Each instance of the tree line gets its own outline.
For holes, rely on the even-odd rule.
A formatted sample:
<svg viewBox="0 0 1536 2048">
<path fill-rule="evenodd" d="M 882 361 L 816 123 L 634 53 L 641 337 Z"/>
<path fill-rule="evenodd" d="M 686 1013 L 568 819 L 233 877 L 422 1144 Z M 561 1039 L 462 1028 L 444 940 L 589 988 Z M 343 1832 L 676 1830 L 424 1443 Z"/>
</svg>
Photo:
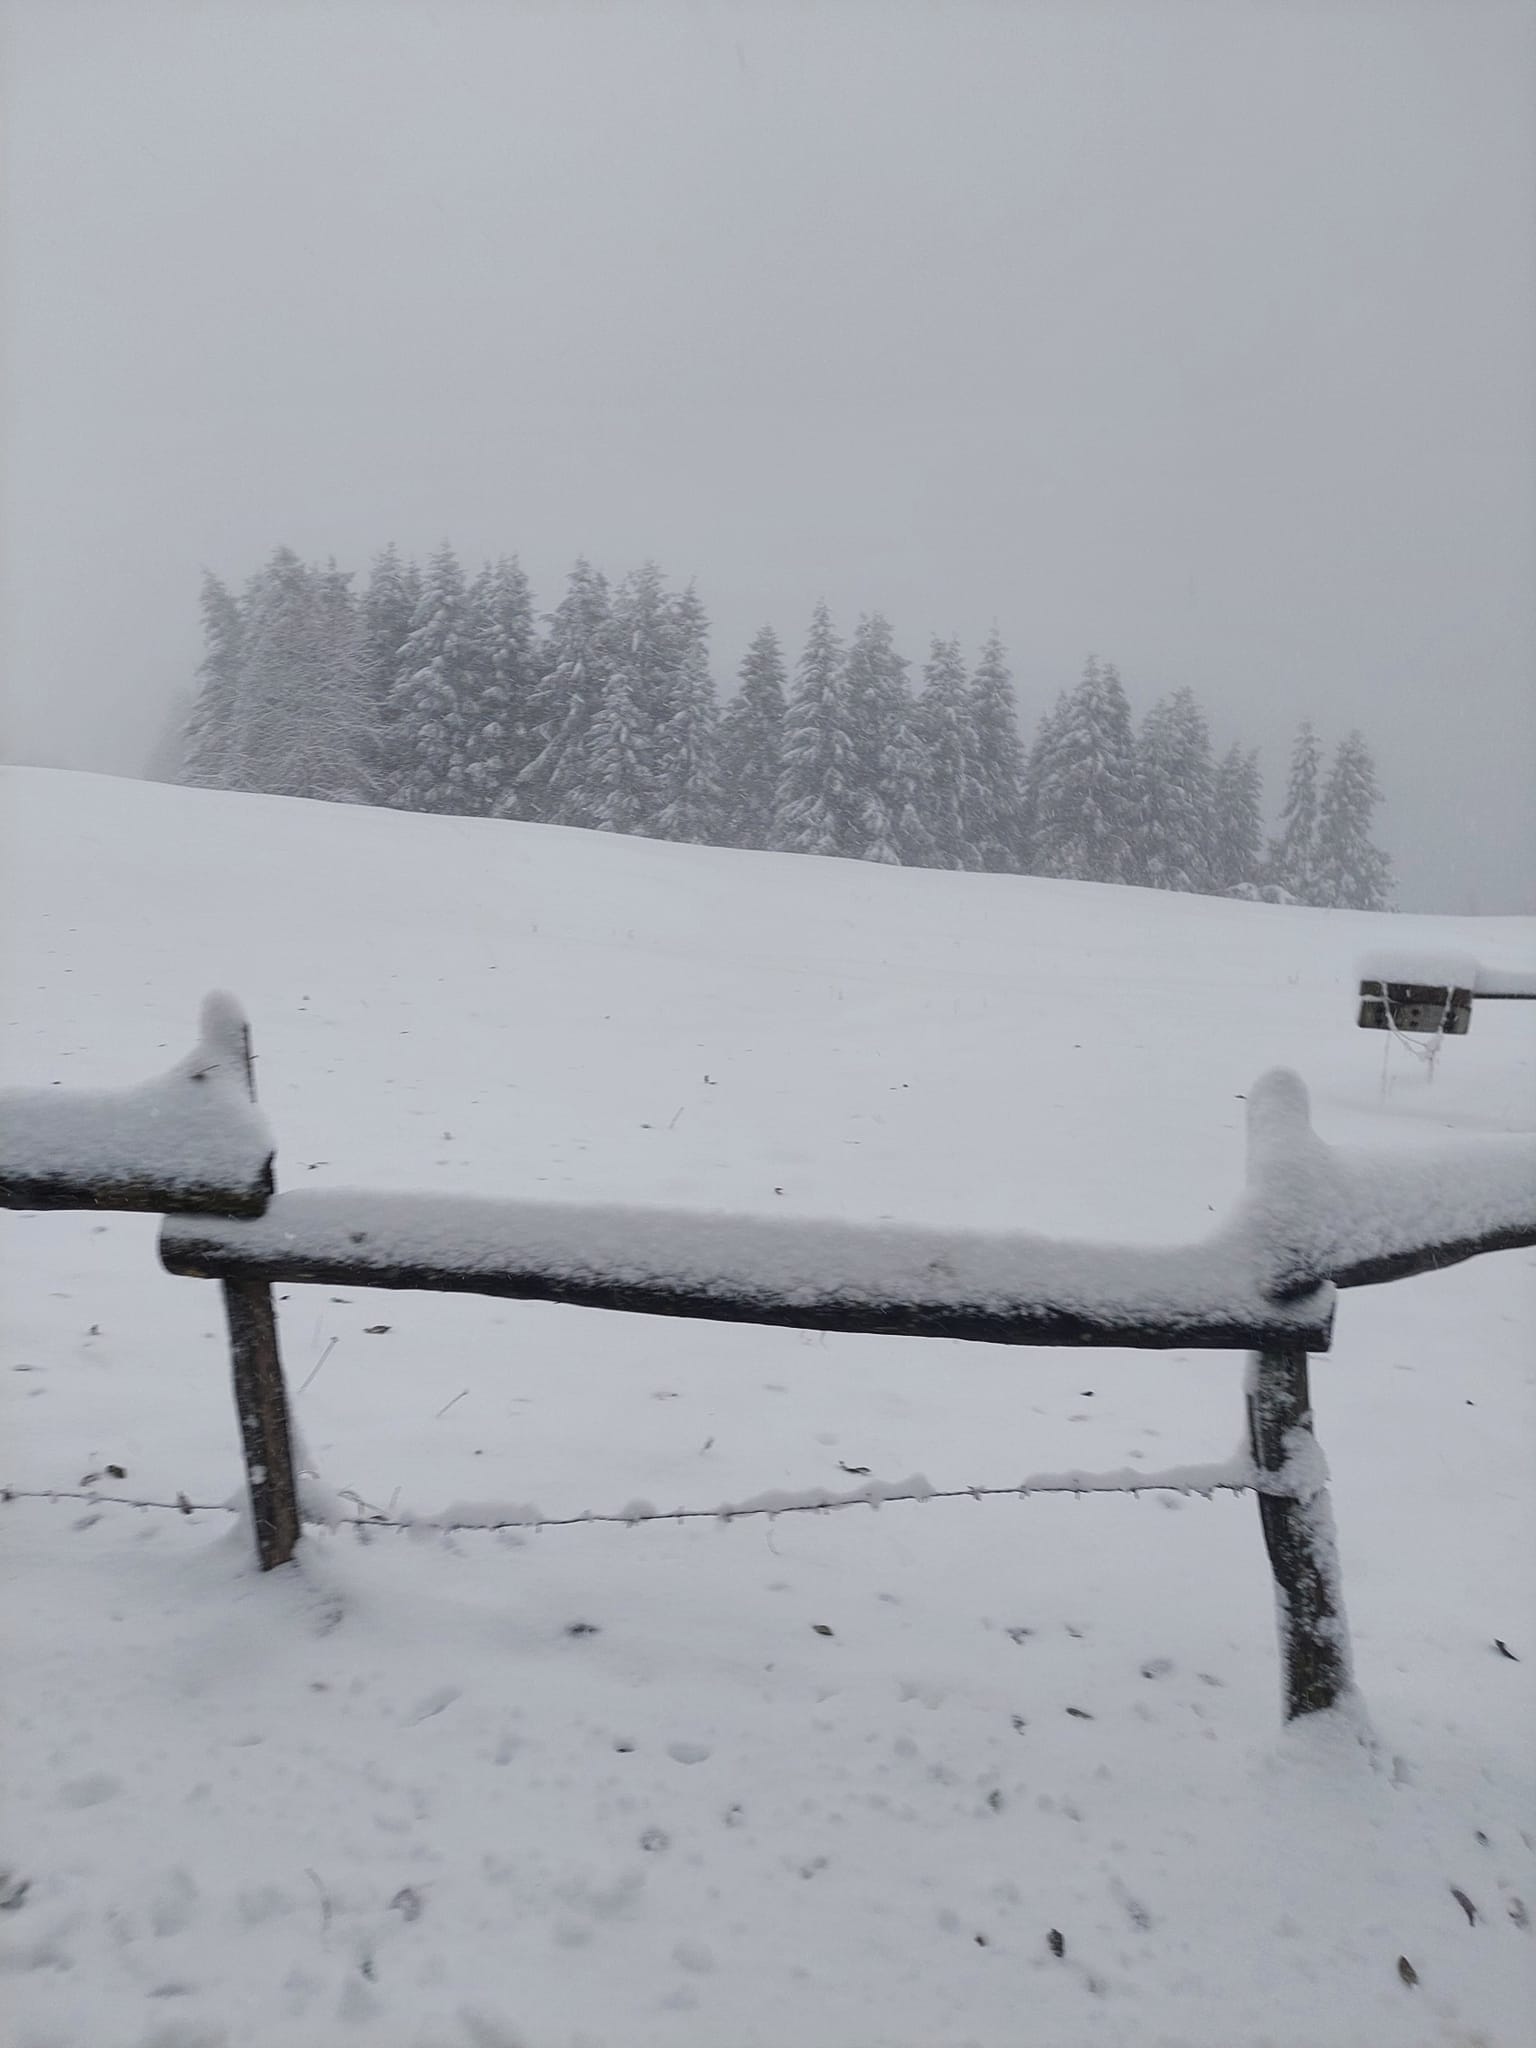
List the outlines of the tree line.
<svg viewBox="0 0 1536 2048">
<path fill-rule="evenodd" d="M 423 568 L 385 547 L 360 592 L 350 574 L 279 548 L 237 594 L 210 574 L 202 590 L 205 651 L 186 737 L 183 778 L 194 784 L 917 866 L 1040 875 L 1364 909 L 1387 907 L 1391 864 L 1370 838 L 1379 797 L 1370 752 L 1358 731 L 1346 735 L 1327 764 L 1310 725 L 1300 727 L 1276 831 L 1266 840 L 1258 752 L 1235 743 L 1217 759 L 1205 714 L 1191 691 L 1178 688 L 1135 722 L 1115 666 L 1092 658 L 1023 742 L 1006 651 L 994 630 L 968 664 L 957 638 L 934 637 L 916 675 L 883 614 L 865 613 L 845 640 L 819 602 L 793 669 L 771 625 L 755 634 L 723 710 L 710 668 L 708 615 L 693 584 L 674 590 L 651 561 L 613 584 L 586 560 L 577 561 L 555 610 L 541 619 L 519 562 L 508 556 L 469 577 L 446 545 Z"/>
</svg>

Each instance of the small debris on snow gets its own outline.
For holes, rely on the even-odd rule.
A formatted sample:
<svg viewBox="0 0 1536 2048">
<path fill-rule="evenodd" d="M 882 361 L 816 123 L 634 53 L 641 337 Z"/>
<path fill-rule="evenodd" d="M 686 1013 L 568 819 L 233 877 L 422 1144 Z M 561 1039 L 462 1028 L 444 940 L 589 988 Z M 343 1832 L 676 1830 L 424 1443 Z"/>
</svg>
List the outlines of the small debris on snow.
<svg viewBox="0 0 1536 2048">
<path fill-rule="evenodd" d="M 408 1885 L 401 1888 L 389 1902 L 391 1909 L 399 1911 L 406 1922 L 413 1922 L 420 1918 L 424 1904 L 421 1893 L 413 1886 Z"/>
<path fill-rule="evenodd" d="M 1065 1711 L 1069 1716 L 1086 1720 L 1095 1718 L 1091 1712 L 1075 1706 L 1068 1706 Z"/>
<path fill-rule="evenodd" d="M 1493 1646 L 1501 1656 L 1511 1661 L 1520 1661 L 1519 1657 L 1509 1649 L 1506 1643 L 1501 1639 L 1494 1639 Z"/>
<path fill-rule="evenodd" d="M 1065 1942 L 1064 1937 L 1060 1930 L 1053 1928 L 1047 1934 L 1047 1943 L 1051 1953 L 1058 1958 L 1064 1957 L 1065 1949 Z"/>
<path fill-rule="evenodd" d="M 577 1621 L 568 1625 L 565 1632 L 569 1637 L 578 1638 L 593 1636 L 600 1632 L 599 1625 L 584 1621 Z"/>
<path fill-rule="evenodd" d="M 371 1326 L 365 1326 L 364 1334 L 384 1334 L 389 1332 L 392 1326 L 385 1324 L 379 1324 Z"/>
<path fill-rule="evenodd" d="M 1400 1955 L 1397 1960 L 1397 1971 L 1403 1983 L 1408 1986 L 1416 1986 L 1419 1982 L 1419 1977 L 1411 1962 L 1404 1956 Z"/>
<path fill-rule="evenodd" d="M 1453 1885 L 1450 1889 L 1451 1895 L 1465 1913 L 1469 1925 L 1475 1925 L 1478 1917 L 1477 1910 L 1473 1902 L 1464 1891 Z"/>
<path fill-rule="evenodd" d="M 13 1876 L 8 1873 L 0 1872 L 0 1911 L 12 1912 L 19 1909 L 30 1889 L 30 1880 Z"/>
<path fill-rule="evenodd" d="M 830 1625 L 821 1623 L 811 1624 L 814 1632 L 823 1637 L 833 1637 L 834 1631 Z"/>
</svg>

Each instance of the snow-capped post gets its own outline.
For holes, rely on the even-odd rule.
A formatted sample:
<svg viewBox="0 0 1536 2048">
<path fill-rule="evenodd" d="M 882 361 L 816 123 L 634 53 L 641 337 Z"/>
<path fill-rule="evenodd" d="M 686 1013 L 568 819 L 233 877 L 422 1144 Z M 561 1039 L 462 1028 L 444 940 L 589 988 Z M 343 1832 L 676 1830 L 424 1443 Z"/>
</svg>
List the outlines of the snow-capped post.
<svg viewBox="0 0 1536 2048">
<path fill-rule="evenodd" d="M 1275 1585 L 1286 1720 L 1337 1706 L 1353 1691 L 1351 1656 L 1324 1456 L 1314 1434 L 1306 1347 L 1299 1343 L 1273 1339 L 1251 1355 L 1247 1389 L 1248 1423 L 1263 1537 Z M 1248 1204 L 1264 1263 L 1263 1290 L 1273 1301 L 1295 1303 L 1328 1285 L 1326 1249 L 1339 1222 L 1339 1198 L 1330 1153 L 1311 1129 L 1307 1090 L 1296 1074 L 1279 1068 L 1263 1075 L 1248 1093 Z"/>
<path fill-rule="evenodd" d="M 246 1279 L 225 1279 L 221 1285 L 230 1337 L 235 1404 L 241 1432 L 258 1557 L 264 1572 L 291 1559 L 301 1532 L 292 1457 L 288 1404 L 270 1284 Z M 210 1018 L 223 1018 L 225 1031 L 237 1043 L 248 1100 L 256 1102 L 254 1059 L 249 1021 L 228 999 L 210 998 L 205 1008 L 205 1035 L 210 1032 Z"/>
<path fill-rule="evenodd" d="M 1264 1541 L 1275 1583 L 1286 1720 L 1335 1707 L 1353 1690 L 1351 1659 L 1325 1462 L 1313 1432 L 1307 1354 L 1301 1345 L 1276 1345 L 1252 1355 L 1247 1396 L 1250 1437 Z"/>
</svg>

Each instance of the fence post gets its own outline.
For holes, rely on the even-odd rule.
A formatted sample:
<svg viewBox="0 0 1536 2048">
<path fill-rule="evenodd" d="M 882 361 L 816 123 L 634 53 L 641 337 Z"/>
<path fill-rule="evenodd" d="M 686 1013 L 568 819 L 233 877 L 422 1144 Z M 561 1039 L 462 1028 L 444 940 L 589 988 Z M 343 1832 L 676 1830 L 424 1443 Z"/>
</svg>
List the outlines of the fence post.
<svg viewBox="0 0 1536 2048">
<path fill-rule="evenodd" d="M 1323 1455 L 1313 1432 L 1306 1349 L 1299 1344 L 1279 1342 L 1252 1355 L 1246 1397 L 1263 1535 L 1275 1583 L 1286 1720 L 1339 1705 L 1353 1690 L 1350 1646 Z"/>
<path fill-rule="evenodd" d="M 288 1404 L 270 1285 L 259 1281 L 225 1280 L 222 1289 L 231 1344 L 234 1395 L 241 1432 L 259 1563 L 263 1572 L 291 1560 L 301 1532 L 292 1457 Z M 242 1019 L 240 1045 L 246 1088 L 252 1103 L 257 1099 L 250 1024 Z"/>
<path fill-rule="evenodd" d="M 235 1404 L 240 1425 L 259 1562 L 264 1571 L 290 1560 L 301 1532 L 291 1449 L 288 1408 L 271 1289 L 265 1282 L 234 1279 L 221 1282 L 231 1345 Z"/>
</svg>

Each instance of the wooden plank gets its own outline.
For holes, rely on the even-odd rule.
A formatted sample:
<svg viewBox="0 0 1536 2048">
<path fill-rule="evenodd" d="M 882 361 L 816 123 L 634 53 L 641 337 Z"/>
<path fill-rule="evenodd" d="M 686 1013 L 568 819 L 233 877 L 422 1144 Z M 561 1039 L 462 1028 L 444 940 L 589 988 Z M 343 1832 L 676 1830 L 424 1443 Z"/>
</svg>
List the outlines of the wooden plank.
<svg viewBox="0 0 1536 2048">
<path fill-rule="evenodd" d="M 909 1303 L 837 1295 L 787 1299 L 765 1294 L 730 1294 L 656 1281 L 540 1271 L 369 1262 L 366 1258 L 307 1254 L 301 1247 L 248 1249 L 226 1238 L 199 1239 L 195 1225 L 182 1223 L 161 1232 L 161 1259 L 167 1271 L 184 1277 L 473 1294 L 642 1314 L 874 1335 L 945 1338 L 1020 1346 L 1251 1350 L 1273 1341 L 1298 1342 L 1306 1351 L 1324 1351 L 1329 1345 L 1333 1306 L 1326 1290 L 1320 1290 L 1315 1311 L 1305 1303 L 1242 1319 L 1124 1311 L 1100 1317 L 1055 1306 Z"/>
<path fill-rule="evenodd" d="M 97 1173 L 88 1176 L 8 1172 L 0 1166 L 0 1207 L 25 1211 L 95 1210 L 131 1213 L 217 1215 L 252 1219 L 263 1214 L 275 1190 L 270 1160 L 258 1175 L 238 1185 L 177 1179 L 174 1183 Z"/>
<path fill-rule="evenodd" d="M 1489 1252 L 1536 1247 L 1536 1229 L 1525 1223 L 1505 1229 L 1438 1243 L 1408 1247 L 1394 1252 L 1358 1260 L 1337 1268 L 1331 1276 L 1334 1286 L 1341 1289 L 1380 1284 L 1428 1272 L 1437 1271 Z"/>
</svg>

